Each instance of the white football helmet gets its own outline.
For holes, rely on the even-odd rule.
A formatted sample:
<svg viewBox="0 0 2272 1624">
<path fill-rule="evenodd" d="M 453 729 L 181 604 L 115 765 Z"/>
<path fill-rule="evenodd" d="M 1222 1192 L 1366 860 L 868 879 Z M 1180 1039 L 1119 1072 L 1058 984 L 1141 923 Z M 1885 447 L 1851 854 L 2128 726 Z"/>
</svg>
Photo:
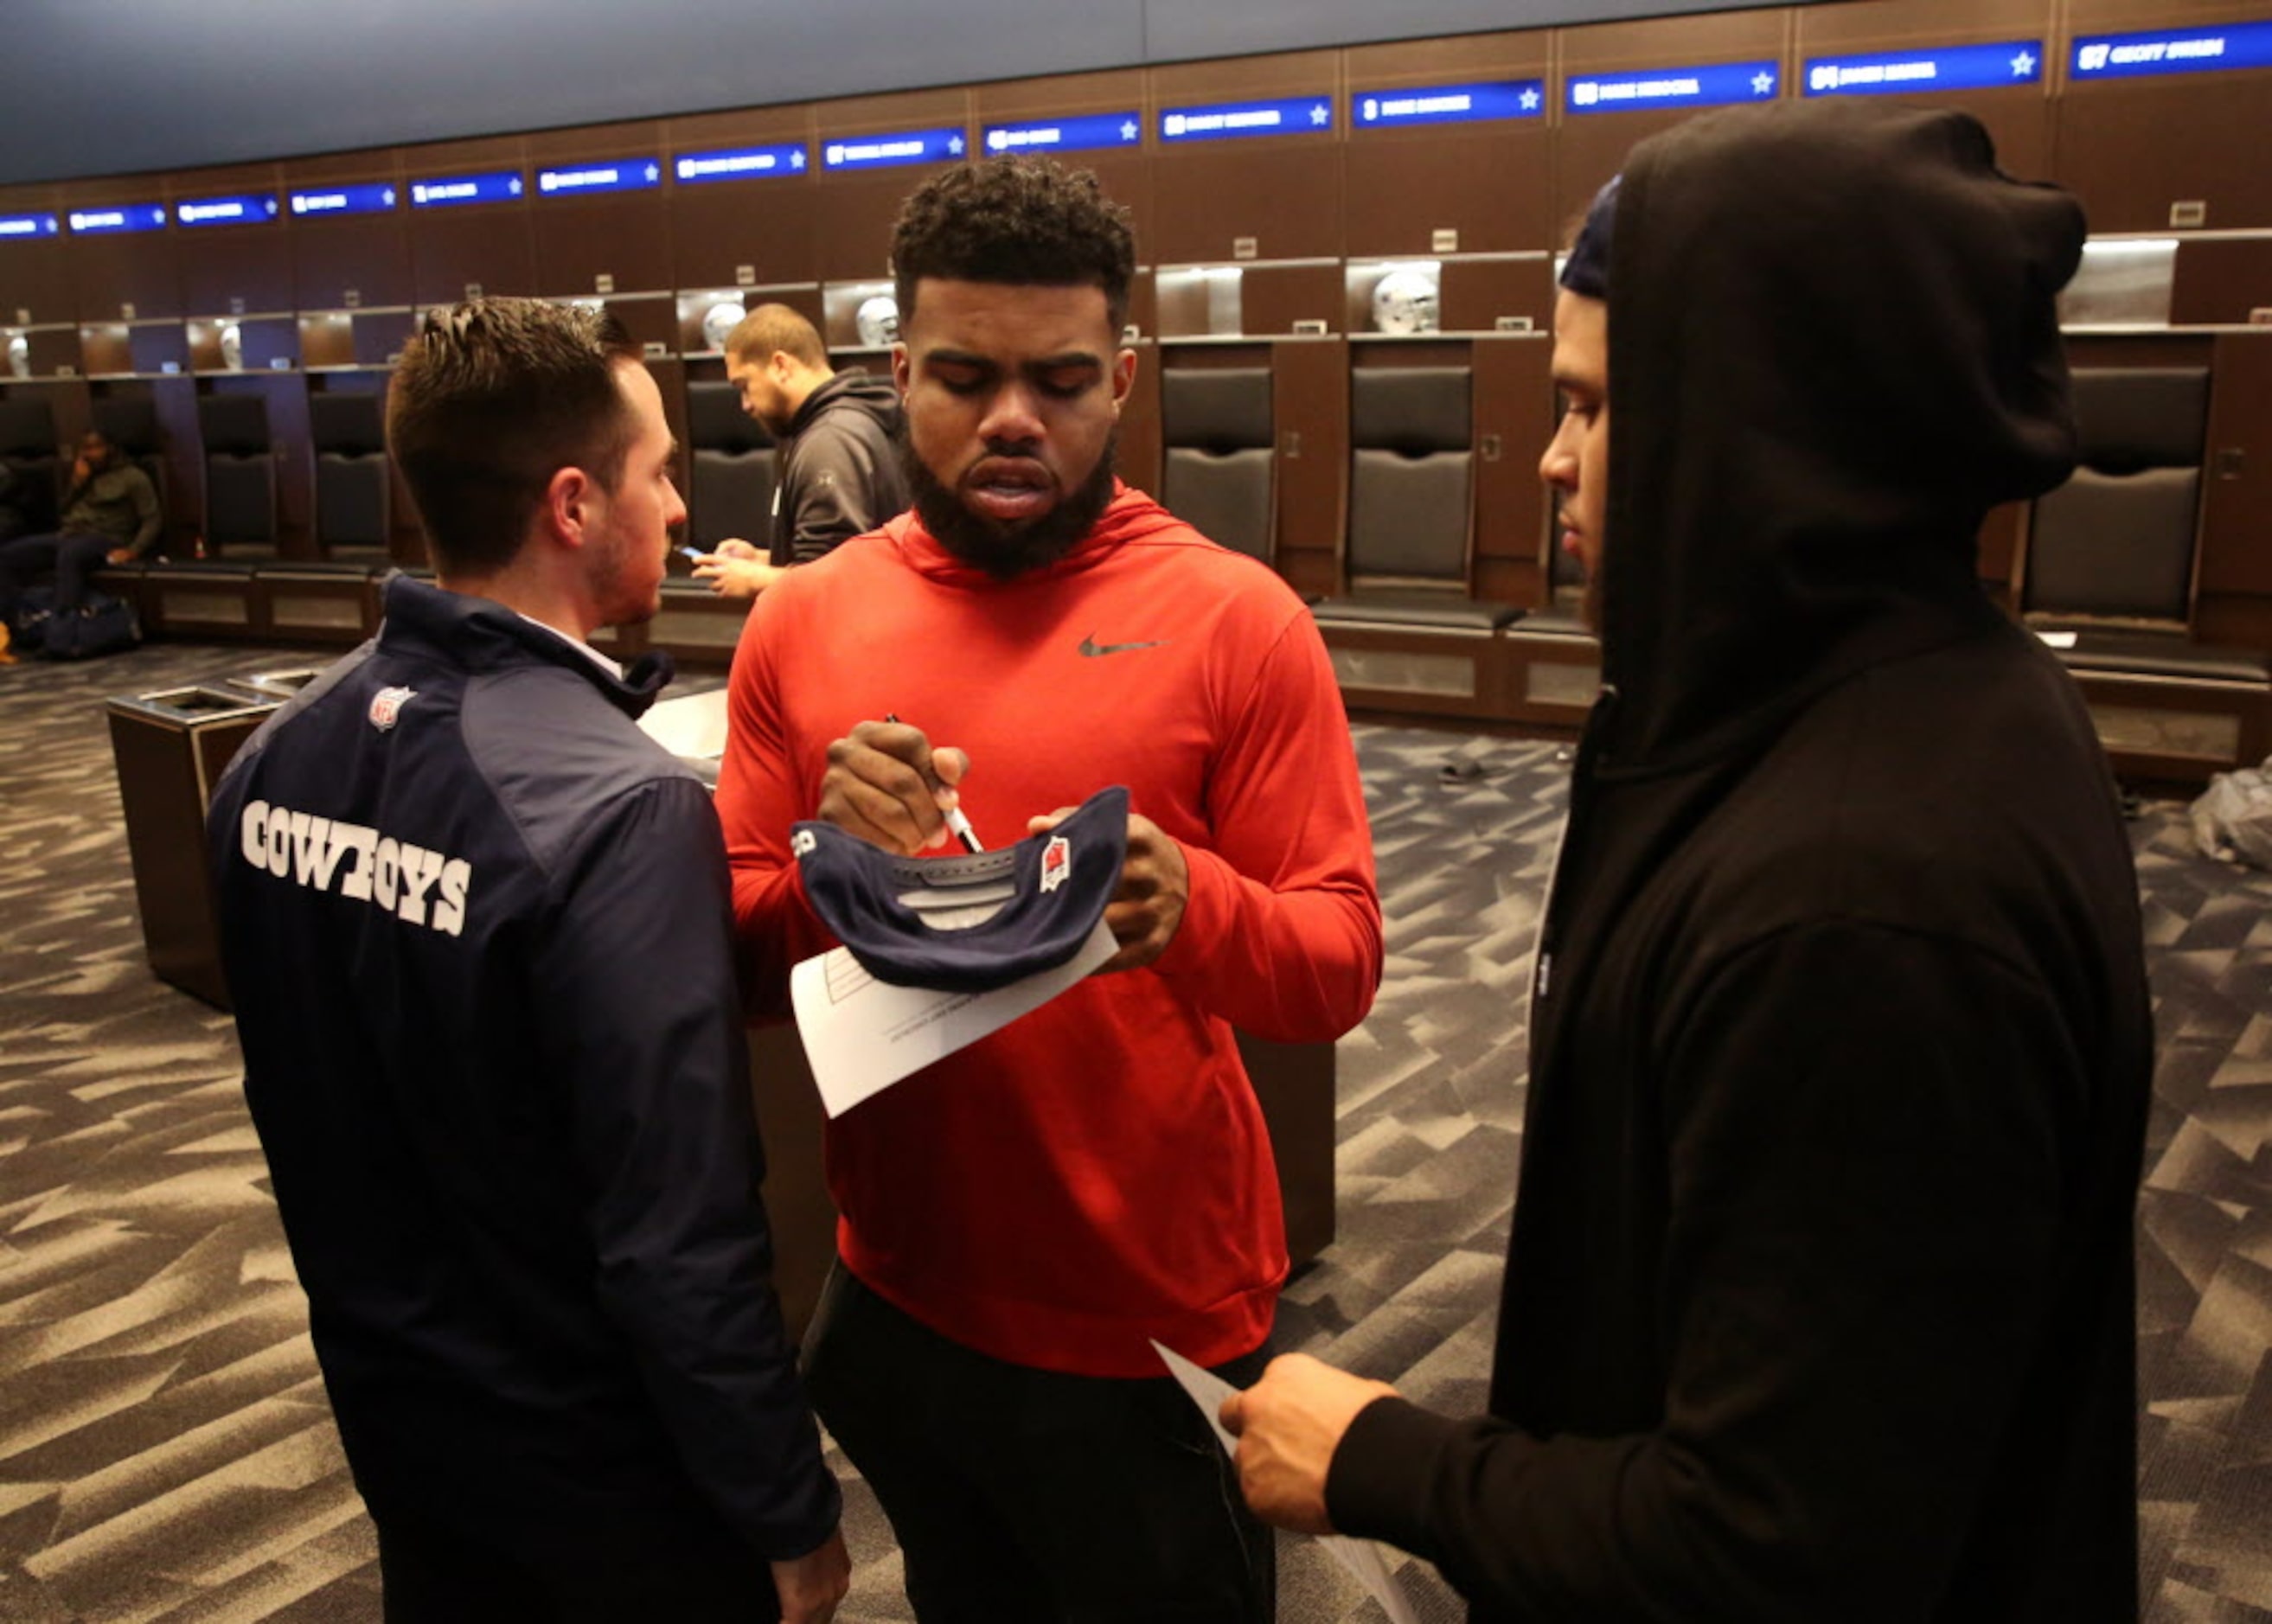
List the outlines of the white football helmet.
<svg viewBox="0 0 2272 1624">
<path fill-rule="evenodd" d="M 722 351 L 730 334 L 746 315 L 744 304 L 738 300 L 723 300 L 711 305 L 702 317 L 701 329 L 706 348 L 714 351 Z"/>
<path fill-rule="evenodd" d="M 1429 263 L 1394 265 L 1375 284 L 1371 299 L 1374 330 L 1381 333 L 1401 336 L 1440 332 L 1439 308 L 1439 270 Z"/>
<path fill-rule="evenodd" d="M 898 342 L 900 339 L 900 313 L 893 295 L 878 294 L 863 302 L 857 309 L 855 319 L 860 342 L 863 347 L 880 348 Z"/>
</svg>

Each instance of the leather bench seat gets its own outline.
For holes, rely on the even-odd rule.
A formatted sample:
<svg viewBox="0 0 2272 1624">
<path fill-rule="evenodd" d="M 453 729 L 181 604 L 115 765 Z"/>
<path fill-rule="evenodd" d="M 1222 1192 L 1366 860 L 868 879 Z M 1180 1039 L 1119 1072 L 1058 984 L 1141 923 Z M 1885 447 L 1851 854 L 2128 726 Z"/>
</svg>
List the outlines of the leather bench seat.
<svg viewBox="0 0 2272 1624">
<path fill-rule="evenodd" d="M 1469 599 L 1440 590 L 1383 588 L 1363 590 L 1342 596 L 1325 598 L 1311 607 L 1320 624 L 1390 626 L 1429 630 L 1490 633 L 1498 631 L 1522 618 L 1522 610 L 1513 606 Z"/>
<path fill-rule="evenodd" d="M 2079 631 L 2074 647 L 2055 649 L 2070 670 L 2272 686 L 2272 659 L 2263 652 L 2238 646 L 2197 644 L 2182 635 L 2144 632 Z"/>
</svg>

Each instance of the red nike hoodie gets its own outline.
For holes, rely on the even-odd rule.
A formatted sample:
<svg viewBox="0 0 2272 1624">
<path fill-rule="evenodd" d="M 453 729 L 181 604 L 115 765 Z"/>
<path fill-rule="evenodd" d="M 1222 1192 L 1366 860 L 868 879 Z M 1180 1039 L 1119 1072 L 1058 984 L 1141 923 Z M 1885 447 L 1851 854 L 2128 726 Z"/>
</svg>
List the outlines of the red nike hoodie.
<svg viewBox="0 0 2272 1624">
<path fill-rule="evenodd" d="M 790 965 L 835 943 L 808 907 L 788 845 L 792 823 L 816 815 L 829 742 L 889 712 L 970 756 L 960 804 L 990 846 L 1022 837 L 1028 817 L 1070 807 L 1110 783 L 1183 847 L 1190 868 L 1190 901 L 1173 942 L 1150 968 L 1090 978 L 1049 1004 L 854 1108 L 827 1126 L 825 1153 L 844 1263 L 863 1282 L 938 1332 L 993 1358 L 1102 1377 L 1159 1374 L 1149 1337 L 1212 1365 L 1252 1351 L 1266 1337 L 1287 1263 L 1274 1163 L 1231 1028 L 1280 1040 L 1330 1040 L 1364 1017 L 1381 973 L 1382 942 L 1370 839 L 1349 734 L 1327 657 L 1305 607 L 1266 565 L 1210 542 L 1141 494 L 1122 487 L 1088 537 L 1056 564 L 1002 582 L 951 556 L 910 513 L 788 575 L 755 604 L 734 662 L 729 741 L 717 794 L 734 875 L 735 908 L 761 1011 L 785 1009 Z"/>
</svg>

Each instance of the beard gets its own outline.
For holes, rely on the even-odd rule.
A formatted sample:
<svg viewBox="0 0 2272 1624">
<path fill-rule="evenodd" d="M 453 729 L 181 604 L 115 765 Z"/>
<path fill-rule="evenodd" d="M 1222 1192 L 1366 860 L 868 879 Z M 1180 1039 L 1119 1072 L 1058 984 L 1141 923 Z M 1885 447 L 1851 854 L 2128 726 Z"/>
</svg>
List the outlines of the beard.
<svg viewBox="0 0 2272 1624">
<path fill-rule="evenodd" d="M 953 487 L 939 480 L 904 438 L 901 443 L 901 457 L 916 515 L 950 555 L 999 580 L 1008 580 L 1050 565 L 1070 552 L 1089 533 L 1113 497 L 1117 447 L 1116 427 L 1090 473 L 1048 512 L 1020 525 L 1005 526 L 969 510 Z"/>
</svg>

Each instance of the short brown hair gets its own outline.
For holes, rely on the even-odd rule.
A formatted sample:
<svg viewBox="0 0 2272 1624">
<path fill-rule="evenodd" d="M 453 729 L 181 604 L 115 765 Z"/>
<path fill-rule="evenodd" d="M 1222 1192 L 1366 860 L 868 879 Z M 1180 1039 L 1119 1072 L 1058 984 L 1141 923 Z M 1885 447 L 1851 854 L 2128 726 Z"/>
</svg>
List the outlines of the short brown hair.
<svg viewBox="0 0 2272 1624">
<path fill-rule="evenodd" d="M 1095 287 L 1102 290 L 1116 337 L 1125 324 L 1135 261 L 1134 242 L 1124 210 L 1106 197 L 1094 173 L 1068 170 L 1044 158 L 1016 157 L 953 167 L 923 184 L 904 202 L 893 229 L 892 258 L 902 329 L 915 316 L 916 282 L 924 278 L 1015 286 Z"/>
<path fill-rule="evenodd" d="M 723 347 L 730 360 L 763 364 L 775 353 L 784 353 L 807 367 L 826 369 L 830 362 L 821 336 L 811 322 L 795 309 L 781 303 L 762 303 L 750 309 L 729 333 Z"/>
<path fill-rule="evenodd" d="M 565 466 L 584 469 L 606 490 L 614 491 L 639 425 L 615 374 L 618 363 L 639 359 L 639 352 L 617 318 L 599 309 L 520 298 L 494 298 L 429 312 L 395 367 L 389 390 L 385 440 L 412 495 L 437 569 L 482 576 L 512 564 L 554 473 Z"/>
</svg>

